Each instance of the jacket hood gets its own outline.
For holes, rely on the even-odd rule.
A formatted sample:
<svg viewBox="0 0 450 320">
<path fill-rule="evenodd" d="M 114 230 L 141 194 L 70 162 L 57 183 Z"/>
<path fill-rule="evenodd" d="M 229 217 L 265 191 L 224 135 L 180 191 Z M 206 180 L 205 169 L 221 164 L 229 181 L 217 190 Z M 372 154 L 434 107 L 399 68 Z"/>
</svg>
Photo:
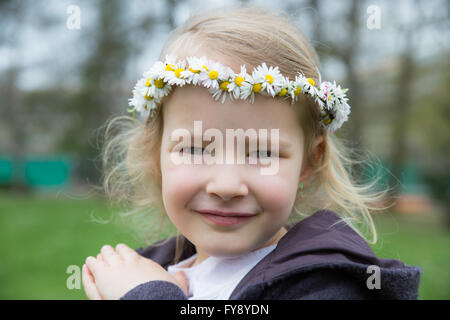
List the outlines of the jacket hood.
<svg viewBox="0 0 450 320">
<path fill-rule="evenodd" d="M 331 269 L 343 271 L 365 286 L 369 278 L 377 271 L 379 275 L 379 287 L 371 290 L 375 299 L 417 299 L 420 277 L 423 271 L 419 268 L 414 266 L 408 266 L 399 260 L 378 258 L 364 239 L 357 233 L 334 212 L 330 210 L 321 210 L 293 225 L 287 227 L 288 231 L 279 241 L 275 249 L 266 256 L 247 273 L 234 290 L 230 299 L 240 295 L 249 286 L 260 286 L 272 281 L 295 274 Z M 175 236 L 166 240 L 156 242 L 145 249 L 141 248 L 137 249 L 138 253 L 157 262 L 166 269 L 169 265 L 173 264 L 176 242 Z M 196 253 L 195 246 L 188 240 L 184 238 L 180 262 Z"/>
</svg>

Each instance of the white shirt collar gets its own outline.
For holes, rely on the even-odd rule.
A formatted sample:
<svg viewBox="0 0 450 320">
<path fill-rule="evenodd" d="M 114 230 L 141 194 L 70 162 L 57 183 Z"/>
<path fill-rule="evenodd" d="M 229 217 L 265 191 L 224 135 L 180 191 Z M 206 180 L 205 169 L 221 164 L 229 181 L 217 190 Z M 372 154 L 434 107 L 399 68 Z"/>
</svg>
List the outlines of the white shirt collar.
<svg viewBox="0 0 450 320">
<path fill-rule="evenodd" d="M 210 256 L 199 264 L 192 267 L 185 267 L 192 264 L 198 255 L 196 254 L 174 265 L 168 267 L 168 273 L 173 274 L 179 271 L 184 271 L 186 276 L 189 281 L 189 299 L 228 299 L 234 289 L 240 281 L 256 264 L 276 247 L 276 244 L 261 248 L 240 256 L 231 258 L 223 258 Z"/>
</svg>

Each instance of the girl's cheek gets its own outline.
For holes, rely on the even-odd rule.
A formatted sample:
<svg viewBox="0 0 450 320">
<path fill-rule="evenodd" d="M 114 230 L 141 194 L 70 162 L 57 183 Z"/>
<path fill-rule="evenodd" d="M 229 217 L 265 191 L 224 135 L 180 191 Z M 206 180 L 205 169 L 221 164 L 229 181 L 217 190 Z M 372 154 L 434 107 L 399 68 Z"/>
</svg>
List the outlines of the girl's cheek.
<svg viewBox="0 0 450 320">
<path fill-rule="evenodd" d="M 197 170 L 193 166 L 181 164 L 182 165 L 176 165 L 170 162 L 162 166 L 162 177 L 163 197 L 166 207 L 175 205 L 176 207 L 185 206 L 198 190 L 197 181 L 199 181 Z M 168 161 L 172 161 L 169 158 Z"/>
<path fill-rule="evenodd" d="M 287 211 L 293 199 L 292 190 L 288 187 L 291 186 L 285 182 L 287 181 L 280 181 L 280 179 L 274 179 L 271 181 L 267 181 L 261 191 L 260 198 L 261 204 L 266 211 L 273 212 L 281 214 L 283 212 Z"/>
<path fill-rule="evenodd" d="M 264 182 L 256 183 L 254 185 L 259 187 L 257 192 L 258 194 L 258 200 L 264 209 L 269 212 L 273 212 L 277 214 L 289 214 L 294 203 L 297 190 L 295 187 L 296 183 L 296 177 L 300 169 L 293 165 L 288 165 L 291 164 L 287 162 L 280 165 L 278 174 L 271 176 L 262 176 L 257 179 L 264 179 Z"/>
</svg>

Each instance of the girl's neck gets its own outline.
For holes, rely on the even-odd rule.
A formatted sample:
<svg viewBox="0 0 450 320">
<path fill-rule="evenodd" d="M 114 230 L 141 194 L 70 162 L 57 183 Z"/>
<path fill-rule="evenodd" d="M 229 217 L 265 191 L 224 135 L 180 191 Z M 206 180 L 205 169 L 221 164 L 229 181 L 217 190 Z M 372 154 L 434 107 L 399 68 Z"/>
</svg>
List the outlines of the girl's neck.
<svg viewBox="0 0 450 320">
<path fill-rule="evenodd" d="M 283 226 L 273 237 L 262 246 L 256 249 L 254 250 L 256 250 L 273 245 L 278 243 L 278 242 L 287 232 L 287 230 Z M 205 260 L 210 256 L 200 250 L 197 250 L 197 257 L 189 267 L 193 267 L 199 264 Z"/>
</svg>

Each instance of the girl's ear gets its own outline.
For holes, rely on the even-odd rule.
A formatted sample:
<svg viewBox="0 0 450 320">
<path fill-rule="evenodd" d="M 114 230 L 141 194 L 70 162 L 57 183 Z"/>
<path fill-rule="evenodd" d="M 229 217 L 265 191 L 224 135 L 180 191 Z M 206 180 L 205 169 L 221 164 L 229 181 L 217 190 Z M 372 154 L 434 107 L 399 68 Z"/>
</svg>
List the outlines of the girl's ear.
<svg viewBox="0 0 450 320">
<path fill-rule="evenodd" d="M 322 156 L 323 155 L 324 147 L 324 137 L 325 136 L 322 135 L 318 136 L 313 144 L 313 145 L 312 149 L 314 162 L 318 162 Z"/>
<path fill-rule="evenodd" d="M 307 158 L 307 163 L 305 164 L 306 166 L 301 175 L 300 180 L 301 182 L 305 182 L 309 180 L 314 169 L 314 164 L 318 162 L 320 159 L 323 153 L 324 147 L 323 149 L 324 137 L 323 135 L 317 137 L 313 144 L 312 149 L 312 156 Z M 311 161 L 309 159 L 313 159 Z M 314 162 L 312 163 L 310 162 L 312 161 Z"/>
</svg>

